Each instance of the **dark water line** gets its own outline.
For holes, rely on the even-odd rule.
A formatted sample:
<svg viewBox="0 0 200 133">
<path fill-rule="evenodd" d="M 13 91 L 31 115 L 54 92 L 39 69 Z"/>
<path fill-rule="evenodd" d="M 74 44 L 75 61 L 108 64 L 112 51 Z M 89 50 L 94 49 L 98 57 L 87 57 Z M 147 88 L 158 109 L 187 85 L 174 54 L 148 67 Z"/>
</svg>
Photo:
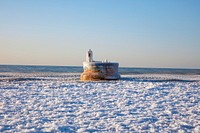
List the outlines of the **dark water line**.
<svg viewBox="0 0 200 133">
<path fill-rule="evenodd" d="M 23 73 L 40 72 L 49 72 L 66 73 L 79 73 L 83 72 L 83 70 L 82 66 L 40 66 L 22 65 L 0 65 L 0 72 L 19 72 Z M 186 69 L 168 68 L 136 68 L 120 67 L 119 70 L 120 74 L 191 74 L 200 75 L 200 69 Z"/>
</svg>

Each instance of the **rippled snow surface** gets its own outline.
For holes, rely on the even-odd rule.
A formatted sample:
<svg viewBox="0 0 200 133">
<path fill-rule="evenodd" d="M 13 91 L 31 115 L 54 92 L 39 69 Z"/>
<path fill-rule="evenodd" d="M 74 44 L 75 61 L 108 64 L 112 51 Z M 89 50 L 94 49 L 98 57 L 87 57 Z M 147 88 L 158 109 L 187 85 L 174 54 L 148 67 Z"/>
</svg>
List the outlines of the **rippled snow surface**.
<svg viewBox="0 0 200 133">
<path fill-rule="evenodd" d="M 121 80 L 113 81 L 89 82 L 80 82 L 79 79 L 80 73 L 0 73 L 0 132 L 196 132 L 196 133 L 200 132 L 200 75 L 122 75 Z"/>
</svg>

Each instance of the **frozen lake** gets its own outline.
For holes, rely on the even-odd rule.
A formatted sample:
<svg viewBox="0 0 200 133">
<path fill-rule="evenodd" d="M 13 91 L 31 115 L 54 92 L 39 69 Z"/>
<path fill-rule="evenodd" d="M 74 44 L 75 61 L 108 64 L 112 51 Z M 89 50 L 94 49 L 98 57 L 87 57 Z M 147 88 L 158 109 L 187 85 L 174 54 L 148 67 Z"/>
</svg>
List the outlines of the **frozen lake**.
<svg viewBox="0 0 200 133">
<path fill-rule="evenodd" d="M 0 74 L 0 132 L 192 132 L 196 133 L 200 132 L 200 75 L 181 75 L 159 74 L 143 74 L 135 75 L 131 74 L 122 76 L 121 80 L 112 81 L 90 82 L 80 82 L 79 79 L 80 73 L 9 73 L 5 72 Z"/>
</svg>

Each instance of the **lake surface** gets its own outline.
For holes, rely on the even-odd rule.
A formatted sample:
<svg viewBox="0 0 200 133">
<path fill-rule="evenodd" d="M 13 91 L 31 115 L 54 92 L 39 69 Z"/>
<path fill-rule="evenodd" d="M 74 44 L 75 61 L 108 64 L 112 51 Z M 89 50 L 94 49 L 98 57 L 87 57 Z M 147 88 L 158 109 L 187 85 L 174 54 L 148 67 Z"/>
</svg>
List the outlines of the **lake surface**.
<svg viewBox="0 0 200 133">
<path fill-rule="evenodd" d="M 0 72 L 20 72 L 24 73 L 39 72 L 50 72 L 67 73 L 79 73 L 83 72 L 83 68 L 80 66 L 38 66 L 20 65 L 0 65 Z M 123 67 L 119 67 L 119 72 L 122 74 L 193 74 L 200 75 L 200 69 L 186 69 L 168 68 L 133 68 Z"/>
</svg>

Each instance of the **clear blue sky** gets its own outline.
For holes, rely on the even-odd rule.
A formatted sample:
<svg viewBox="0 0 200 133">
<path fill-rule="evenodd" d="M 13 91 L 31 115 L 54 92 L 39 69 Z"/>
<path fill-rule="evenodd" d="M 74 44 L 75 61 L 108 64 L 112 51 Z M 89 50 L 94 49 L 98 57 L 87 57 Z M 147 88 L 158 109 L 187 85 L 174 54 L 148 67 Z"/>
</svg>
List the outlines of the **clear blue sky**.
<svg viewBox="0 0 200 133">
<path fill-rule="evenodd" d="M 165 67 L 188 68 L 200 68 L 200 0 L 0 0 L 0 64 L 13 64 L 36 65 L 60 65 L 81 66 L 85 58 L 85 54 L 88 49 L 92 49 L 94 53 L 94 59 L 98 60 L 102 60 L 106 59 L 119 62 L 120 66 L 137 67 Z"/>
</svg>

